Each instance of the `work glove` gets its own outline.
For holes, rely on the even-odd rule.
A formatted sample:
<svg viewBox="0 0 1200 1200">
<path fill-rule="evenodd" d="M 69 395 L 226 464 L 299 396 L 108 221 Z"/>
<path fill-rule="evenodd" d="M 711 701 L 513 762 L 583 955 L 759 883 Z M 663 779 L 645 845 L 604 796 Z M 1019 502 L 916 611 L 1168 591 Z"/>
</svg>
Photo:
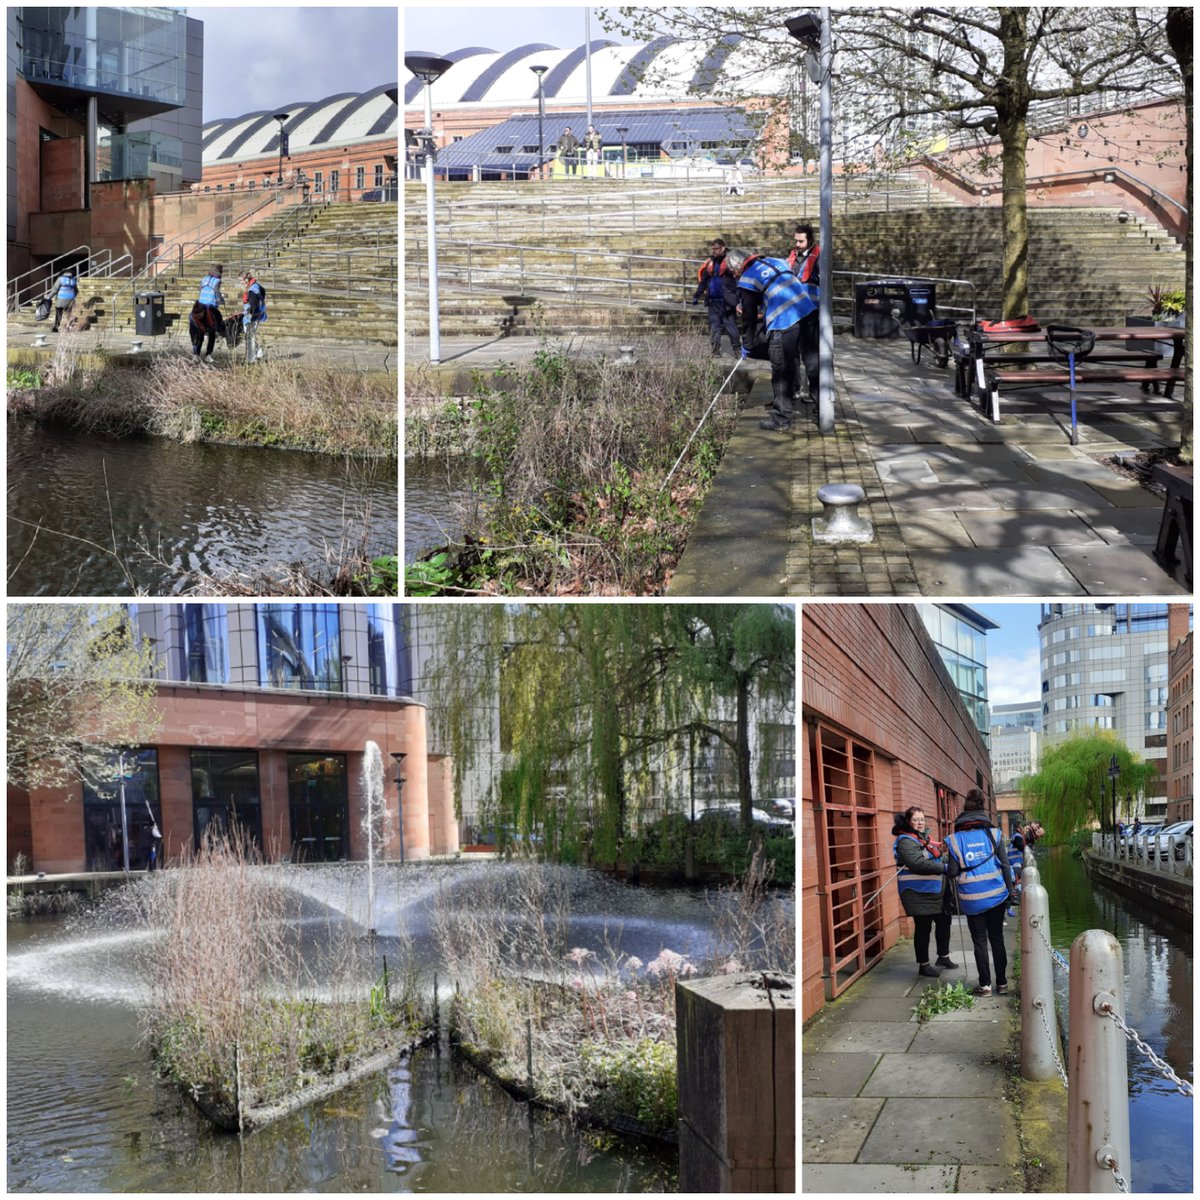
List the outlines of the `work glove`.
<svg viewBox="0 0 1200 1200">
<path fill-rule="evenodd" d="M 750 353 L 748 348 L 743 345 L 740 351 L 740 358 L 744 360 L 750 358 Z"/>
<path fill-rule="evenodd" d="M 690 303 L 694 306 L 698 305 L 699 301 L 698 298 L 693 298 L 691 302 Z"/>
</svg>

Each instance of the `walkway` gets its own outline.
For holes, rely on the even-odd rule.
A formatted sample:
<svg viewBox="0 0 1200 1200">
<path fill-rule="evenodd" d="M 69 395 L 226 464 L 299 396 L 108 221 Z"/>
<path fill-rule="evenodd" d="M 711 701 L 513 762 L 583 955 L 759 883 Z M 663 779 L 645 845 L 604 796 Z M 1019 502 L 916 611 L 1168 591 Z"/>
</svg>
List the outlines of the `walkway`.
<svg viewBox="0 0 1200 1200">
<path fill-rule="evenodd" d="M 1006 1095 L 1009 1067 L 1005 1060 L 1018 1019 L 1016 986 L 1009 997 L 977 998 L 972 1008 L 955 1010 L 918 1024 L 912 1010 L 932 980 L 916 976 L 912 941 L 904 938 L 840 998 L 830 1002 L 811 1020 L 803 1036 L 802 1116 L 802 1179 L 804 1192 L 855 1193 L 886 1192 L 1023 1192 L 1026 1188 L 1016 1107 Z M 960 969 L 943 971 L 941 981 L 977 980 L 965 918 L 955 918 L 950 954 Z M 1011 962 L 1019 937 L 1018 921 L 1004 923 Z"/>
</svg>

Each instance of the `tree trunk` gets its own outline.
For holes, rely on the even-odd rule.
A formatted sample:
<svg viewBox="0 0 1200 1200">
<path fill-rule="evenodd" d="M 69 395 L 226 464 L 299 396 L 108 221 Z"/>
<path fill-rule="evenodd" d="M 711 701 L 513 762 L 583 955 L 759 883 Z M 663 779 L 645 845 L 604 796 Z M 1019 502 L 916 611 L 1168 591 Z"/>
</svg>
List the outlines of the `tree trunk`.
<svg viewBox="0 0 1200 1200">
<path fill-rule="evenodd" d="M 1001 38 L 1004 48 L 1004 71 L 998 82 L 995 102 L 1002 148 L 1002 222 L 1003 242 L 1002 319 L 1008 320 L 1029 314 L 1028 283 L 1028 229 L 1026 195 L 1028 84 L 1024 61 L 1028 40 L 1027 31 L 1028 9 L 1006 8 L 1001 13 Z"/>
<path fill-rule="evenodd" d="M 1193 248 L 1190 221 L 1193 210 L 1193 136 L 1191 114 L 1193 110 L 1193 23 L 1191 7 L 1173 7 L 1168 9 L 1166 29 L 1171 49 L 1179 64 L 1184 87 L 1184 112 L 1186 116 L 1186 204 L 1188 212 L 1189 228 L 1185 243 L 1186 257 L 1186 302 L 1187 322 L 1185 346 L 1185 364 L 1192 364 L 1194 311 Z M 1181 460 L 1187 464 L 1193 463 L 1193 374 L 1189 370 L 1183 388 L 1183 408 L 1181 416 Z"/>
<path fill-rule="evenodd" d="M 751 762 L 749 736 L 750 677 L 744 673 L 737 676 L 737 762 L 741 828 L 747 835 L 753 831 L 752 809 Z"/>
</svg>

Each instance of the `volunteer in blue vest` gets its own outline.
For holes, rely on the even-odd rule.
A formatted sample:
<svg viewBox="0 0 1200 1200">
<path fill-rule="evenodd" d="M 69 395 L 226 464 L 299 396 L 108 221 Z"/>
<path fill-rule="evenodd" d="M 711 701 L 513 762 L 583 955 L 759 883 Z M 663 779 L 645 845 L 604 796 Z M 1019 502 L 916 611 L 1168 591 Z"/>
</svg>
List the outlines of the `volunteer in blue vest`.
<svg viewBox="0 0 1200 1200">
<path fill-rule="evenodd" d="M 772 397 L 770 416 L 759 423 L 760 428 L 773 431 L 790 431 L 794 414 L 793 396 L 801 320 L 817 308 L 816 289 L 802 283 L 783 260 L 755 255 L 743 250 L 729 249 L 726 255 L 727 268 L 737 276 L 742 316 L 742 357 L 767 357 L 771 363 Z M 757 336 L 759 308 L 763 310 L 766 335 L 765 354 Z"/>
<path fill-rule="evenodd" d="M 723 240 L 715 237 L 710 244 L 711 257 L 698 269 L 698 284 L 692 299 L 693 306 L 703 297 L 707 308 L 713 357 L 720 355 L 723 333 L 728 335 L 732 352 L 735 356 L 739 353 L 740 341 L 736 318 L 738 299 L 738 282 L 725 262 L 727 247 Z"/>
<path fill-rule="evenodd" d="M 189 316 L 189 333 L 193 349 L 193 360 L 210 366 L 216 337 L 224 332 L 224 322 L 219 306 L 225 302 L 222 290 L 223 264 L 217 264 L 202 278 L 198 297 Z M 207 349 L 202 360 L 201 355 L 204 339 L 207 338 Z"/>
<path fill-rule="evenodd" d="M 267 313 L 265 297 L 266 289 L 260 284 L 252 270 L 247 270 L 241 274 L 241 281 L 244 289 L 243 296 L 243 327 L 249 336 L 252 331 L 256 334 L 262 324 L 267 320 Z M 261 344 L 257 344 L 257 337 L 254 360 L 262 360 L 265 356 Z M 249 354 L 249 344 L 247 348 Z"/>
<path fill-rule="evenodd" d="M 974 787 L 966 794 L 963 811 L 955 821 L 954 831 L 947 837 L 947 848 L 960 870 L 955 883 L 959 909 L 966 917 L 972 940 L 979 982 L 974 994 L 981 996 L 992 995 L 992 973 L 988 953 L 989 943 L 995 968 L 996 992 L 1005 995 L 1008 990 L 1006 977 L 1007 957 L 1003 934 L 1005 911 L 1013 899 L 1014 883 L 1002 830 L 993 825 L 986 811 L 986 801 L 980 789 Z"/>
<path fill-rule="evenodd" d="M 69 267 L 60 275 L 54 300 L 55 310 L 55 319 L 51 332 L 58 332 L 63 313 L 70 311 L 78 293 L 78 286 L 76 272 Z"/>
<path fill-rule="evenodd" d="M 819 265 L 820 248 L 816 245 L 813 227 L 809 224 L 797 224 L 794 233 L 794 247 L 787 259 L 789 267 L 803 283 L 812 285 L 815 294 L 819 294 Z M 810 398 L 816 397 L 819 389 L 819 313 L 815 311 L 801 321 L 798 348 L 799 358 L 804 365 L 808 383 Z M 797 376 L 797 393 L 799 389 L 800 380 Z"/>
<path fill-rule="evenodd" d="M 942 969 L 955 969 L 959 966 L 949 958 L 952 917 L 946 906 L 946 877 L 953 877 L 956 866 L 941 844 L 933 841 L 926 827 L 925 815 L 918 805 L 895 815 L 892 832 L 896 837 L 893 847 L 894 857 L 900 869 L 897 880 L 901 902 L 906 914 L 914 919 L 914 947 L 919 975 L 938 978 Z M 929 943 L 931 926 L 934 930 L 938 957 L 934 965 L 929 963 Z"/>
</svg>

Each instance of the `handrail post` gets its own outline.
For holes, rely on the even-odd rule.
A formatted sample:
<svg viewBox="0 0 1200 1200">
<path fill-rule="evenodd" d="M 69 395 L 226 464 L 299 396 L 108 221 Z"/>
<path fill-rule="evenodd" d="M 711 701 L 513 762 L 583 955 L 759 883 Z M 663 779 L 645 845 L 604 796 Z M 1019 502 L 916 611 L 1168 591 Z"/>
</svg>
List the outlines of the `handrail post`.
<svg viewBox="0 0 1200 1200">
<path fill-rule="evenodd" d="M 1050 929 L 1048 895 L 1036 871 L 1025 868 L 1022 873 L 1021 918 L 1021 971 L 1020 994 L 1021 1029 L 1021 1074 L 1025 1080 L 1040 1081 L 1054 1079 L 1057 1073 L 1056 1061 L 1061 1055 L 1054 1003 L 1053 964 L 1048 947 Z"/>
<path fill-rule="evenodd" d="M 1126 1041 L 1119 1027 L 1102 1010 L 1105 1005 L 1124 1020 L 1125 1011 L 1122 954 L 1119 942 L 1110 932 L 1092 929 L 1081 933 L 1072 944 L 1070 956 L 1069 1063 L 1067 1186 L 1068 1192 L 1115 1193 L 1120 1190 L 1108 1162 L 1113 1161 L 1132 1192 Z"/>
</svg>

